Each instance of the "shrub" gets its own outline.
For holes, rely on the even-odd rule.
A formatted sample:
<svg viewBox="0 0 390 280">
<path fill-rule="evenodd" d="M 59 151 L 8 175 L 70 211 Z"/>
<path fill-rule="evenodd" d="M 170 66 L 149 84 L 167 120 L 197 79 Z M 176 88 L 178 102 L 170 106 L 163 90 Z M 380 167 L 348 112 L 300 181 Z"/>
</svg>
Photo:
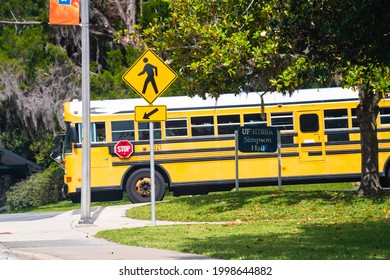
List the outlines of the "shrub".
<svg viewBox="0 0 390 280">
<path fill-rule="evenodd" d="M 10 210 L 19 210 L 31 207 L 36 207 L 56 202 L 62 200 L 61 190 L 63 181 L 63 170 L 56 164 L 54 163 L 42 172 L 33 174 L 27 179 L 16 184 L 9 189 L 6 194 L 6 202 Z"/>
</svg>

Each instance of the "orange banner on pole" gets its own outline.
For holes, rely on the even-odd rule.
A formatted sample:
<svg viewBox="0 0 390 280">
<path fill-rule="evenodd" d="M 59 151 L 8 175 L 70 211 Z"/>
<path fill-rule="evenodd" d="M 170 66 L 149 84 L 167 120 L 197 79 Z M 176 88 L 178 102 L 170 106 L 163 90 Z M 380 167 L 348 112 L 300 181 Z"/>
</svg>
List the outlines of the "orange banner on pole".
<svg viewBox="0 0 390 280">
<path fill-rule="evenodd" d="M 50 0 L 50 5 L 49 24 L 66 25 L 80 25 L 79 8 L 80 0 Z"/>
</svg>

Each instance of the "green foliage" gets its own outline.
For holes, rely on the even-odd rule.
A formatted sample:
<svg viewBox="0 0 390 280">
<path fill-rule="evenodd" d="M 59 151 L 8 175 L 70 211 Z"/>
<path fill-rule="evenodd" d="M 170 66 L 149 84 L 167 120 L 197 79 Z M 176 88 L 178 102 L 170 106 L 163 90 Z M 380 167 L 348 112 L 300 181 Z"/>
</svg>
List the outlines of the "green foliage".
<svg viewBox="0 0 390 280">
<path fill-rule="evenodd" d="M 66 65 L 70 63 L 69 57 L 68 56 L 66 52 L 59 46 L 47 42 L 46 41 L 44 50 L 42 50 L 44 56 L 40 64 L 42 68 L 47 69 L 49 65 Z"/>
<path fill-rule="evenodd" d="M 246 91 L 271 90 L 274 85 L 270 81 L 283 74 L 284 69 L 289 62 L 295 63 L 292 56 L 282 55 L 278 51 L 284 47 L 277 28 L 271 29 L 270 22 L 275 21 L 280 21 L 280 15 L 272 13 L 275 3 L 267 1 L 258 1 L 254 2 L 217 0 L 212 1 L 190 0 L 181 0 L 179 1 L 170 1 L 170 17 L 162 21 L 155 20 L 148 29 L 143 30 L 144 43 L 149 47 L 153 47 L 172 60 L 172 67 L 177 70 L 183 79 L 184 87 L 188 95 L 199 95 L 205 98 L 208 94 L 217 98 L 221 93 Z M 288 77 L 295 76 L 292 72 Z"/>
<path fill-rule="evenodd" d="M 29 150 L 33 151 L 35 161 L 37 164 L 45 168 L 50 166 L 53 162 L 53 161 L 49 156 L 51 152 L 51 151 L 54 147 L 54 140 L 53 142 L 54 137 L 53 133 L 43 133 L 40 138 L 33 141 L 29 146 Z"/>
<path fill-rule="evenodd" d="M 385 98 L 386 94 L 390 92 L 390 69 L 389 67 L 377 64 L 369 63 L 366 65 L 354 65 L 348 62 L 345 71 L 346 75 L 343 79 L 344 83 L 349 87 L 353 87 L 360 86 L 366 89 L 369 89 L 378 94 L 381 98 Z"/>
<path fill-rule="evenodd" d="M 156 18 L 167 18 L 169 15 L 169 5 L 167 1 L 161 0 L 150 0 L 148 1 L 140 4 L 142 5 L 140 9 L 142 12 L 138 17 L 137 16 L 139 24 L 143 27 L 141 28 L 147 28 L 152 21 Z"/>
<path fill-rule="evenodd" d="M 6 202 L 10 209 L 11 210 L 20 210 L 25 208 L 36 207 L 51 203 L 56 202 L 61 200 L 61 190 L 63 182 L 63 171 L 57 164 L 53 163 L 49 168 L 42 172 L 31 175 L 29 178 L 16 184 L 9 189 L 6 194 Z"/>
<path fill-rule="evenodd" d="M 5 52 L 10 59 L 17 59 L 23 67 L 29 80 L 35 80 L 35 76 L 37 69 L 45 65 L 46 60 L 45 51 L 44 51 L 46 44 L 42 27 L 38 26 L 33 27 L 28 27 L 19 31 L 15 30 L 14 28 L 8 27 L 3 28 L 3 31 L 0 30 L 0 48 L 4 54 Z"/>
<path fill-rule="evenodd" d="M 276 8 L 275 13 L 281 15 L 281 23 L 274 23 L 271 29 L 278 29 L 283 40 L 288 42 L 286 52 L 306 59 L 307 70 L 317 69 L 325 69 L 329 71 L 315 71 L 315 76 L 308 75 L 306 79 L 315 79 L 321 81 L 332 79 L 335 75 L 343 77 L 339 80 L 343 86 L 348 87 L 360 85 L 365 92 L 377 92 L 381 96 L 385 92 L 389 92 L 390 88 L 387 82 L 389 78 L 390 55 L 387 50 L 390 46 L 390 37 L 387 23 L 390 19 L 390 2 L 386 0 L 367 1 L 363 0 L 334 0 L 310 1 L 291 0 Z M 279 85 L 284 84 L 280 80 Z"/>
<path fill-rule="evenodd" d="M 49 132 L 42 133 L 39 137 L 34 138 L 25 131 L 20 128 L 17 128 L 12 131 L 4 131 L 0 133 L 0 141 L 3 147 L 31 161 L 35 162 L 44 168 L 48 167 L 52 162 L 49 156 L 52 149 L 54 145 L 53 138 L 53 134 Z"/>
<path fill-rule="evenodd" d="M 117 99 L 122 98 L 126 98 L 126 89 L 123 81 L 120 80 L 120 75 L 115 76 L 110 72 L 105 69 L 102 73 L 92 76 L 91 77 L 91 100 Z"/>
<path fill-rule="evenodd" d="M 29 147 L 32 142 L 31 138 L 27 131 L 22 129 L 23 128 L 14 128 L 14 130 L 10 131 L 2 131 L 0 134 L 0 141 L 3 147 L 23 157 L 32 161 L 34 161 L 34 157 L 32 152 L 30 151 Z"/>
<path fill-rule="evenodd" d="M 126 50 L 125 57 L 126 63 L 124 64 L 128 67 L 135 63 L 142 53 L 143 52 L 133 47 L 129 46 Z"/>
<path fill-rule="evenodd" d="M 106 52 L 107 58 L 107 69 L 103 69 L 100 73 L 91 76 L 91 99 L 95 100 L 116 99 L 121 99 L 126 98 L 135 97 L 136 95 L 125 83 L 122 79 L 122 76 L 126 70 L 126 64 L 128 59 L 132 60 L 134 55 L 140 53 L 136 51 L 132 47 L 128 47 L 129 51 L 125 54 L 119 50 L 114 50 Z"/>
<path fill-rule="evenodd" d="M 112 50 L 114 51 L 107 52 L 108 60 L 108 71 L 110 71 L 110 73 L 114 75 L 123 73 L 123 69 L 124 61 L 122 52 L 119 50 Z"/>
<path fill-rule="evenodd" d="M 387 23 L 390 19 L 390 2 L 384 0 L 366 1 L 342 0 L 302 1 L 298 0 L 280 1 L 237 1 L 215 0 L 211 1 L 193 0 L 169 1 L 171 13 L 168 18 L 161 20 L 155 19 L 142 33 L 145 44 L 158 50 L 172 59 L 172 66 L 177 69 L 184 81 L 187 94 L 192 95 L 197 94 L 203 97 L 210 93 L 215 97 L 227 91 L 272 90 L 289 92 L 302 87 L 334 85 L 334 75 L 348 75 L 347 63 L 367 67 L 367 63 L 371 63 L 382 69 L 378 72 L 387 75 L 388 70 L 383 70 L 390 62 L 390 56 L 387 50 L 390 46 L 390 37 Z M 390 91 L 386 84 L 375 80 L 375 92 Z M 377 74 L 364 75 L 368 79 L 374 81 Z"/>
<path fill-rule="evenodd" d="M 48 6 L 49 1 L 22 0 L 15 0 L 9 1 L 0 1 L 0 18 L 11 21 L 16 19 L 21 21 L 28 19 L 33 19 L 38 20 L 45 17 L 45 14 L 47 14 Z"/>
<path fill-rule="evenodd" d="M 52 149 L 54 145 L 53 139 L 54 137 L 52 132 L 43 132 L 38 136 L 29 134 L 27 130 L 23 129 L 23 127 L 14 128 L 10 130 L 5 126 L 4 127 L 0 126 L 0 142 L 3 147 L 27 159 L 36 163 L 44 168 L 48 167 L 52 162 L 49 156 Z M 3 119 L 0 113 L 0 121 Z"/>
<path fill-rule="evenodd" d="M 298 57 L 292 65 L 286 67 L 275 79 L 271 79 L 270 81 L 272 85 L 278 92 L 282 92 L 286 89 L 291 89 L 298 88 L 304 84 L 304 73 L 307 73 L 308 64 L 305 57 Z"/>
</svg>

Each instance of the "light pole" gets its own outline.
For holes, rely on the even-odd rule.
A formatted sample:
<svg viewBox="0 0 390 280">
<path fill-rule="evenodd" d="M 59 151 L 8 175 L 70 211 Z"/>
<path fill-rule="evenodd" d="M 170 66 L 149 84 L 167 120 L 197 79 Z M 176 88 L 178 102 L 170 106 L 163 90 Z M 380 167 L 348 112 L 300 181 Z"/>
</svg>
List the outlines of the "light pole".
<svg viewBox="0 0 390 280">
<path fill-rule="evenodd" d="M 89 0 L 81 0 L 81 22 L 82 32 L 81 36 L 82 50 L 82 129 L 83 133 L 82 146 L 82 178 L 81 201 L 81 216 L 78 224 L 92 224 L 91 213 L 91 186 L 90 188 L 91 155 L 90 151 L 91 145 L 90 122 L 90 69 L 89 65 L 90 61 L 89 22 Z"/>
</svg>

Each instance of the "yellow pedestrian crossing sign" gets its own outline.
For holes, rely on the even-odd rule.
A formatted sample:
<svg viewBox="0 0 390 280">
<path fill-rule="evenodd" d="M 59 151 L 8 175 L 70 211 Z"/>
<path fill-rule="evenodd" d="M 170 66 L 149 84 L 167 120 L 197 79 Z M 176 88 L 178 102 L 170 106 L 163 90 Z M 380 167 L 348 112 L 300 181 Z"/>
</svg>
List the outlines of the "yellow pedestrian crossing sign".
<svg viewBox="0 0 390 280">
<path fill-rule="evenodd" d="M 133 90 L 150 104 L 152 104 L 173 82 L 177 77 L 176 73 L 159 57 L 152 51 L 148 49 L 137 60 L 126 72 L 122 77 L 122 78 Z"/>
</svg>

